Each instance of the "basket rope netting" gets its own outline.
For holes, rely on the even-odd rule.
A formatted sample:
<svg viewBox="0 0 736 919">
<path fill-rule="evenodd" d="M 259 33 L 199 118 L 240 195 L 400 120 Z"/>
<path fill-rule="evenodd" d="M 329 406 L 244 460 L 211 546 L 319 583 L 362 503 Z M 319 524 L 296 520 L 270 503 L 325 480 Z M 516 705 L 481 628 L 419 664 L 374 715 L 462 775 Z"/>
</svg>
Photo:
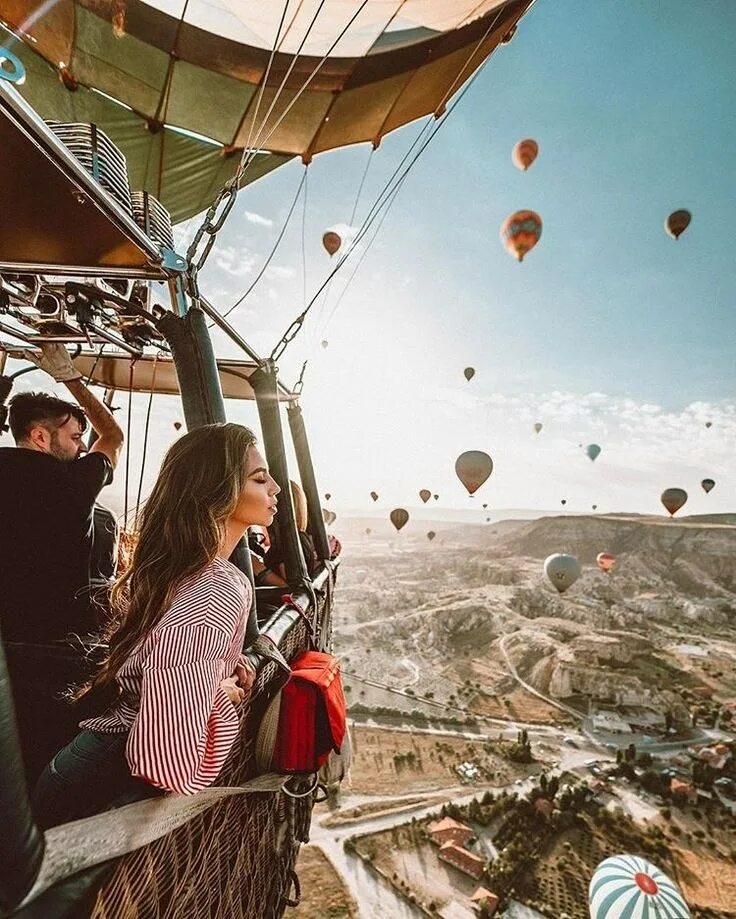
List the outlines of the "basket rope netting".
<svg viewBox="0 0 736 919">
<path fill-rule="evenodd" d="M 90 919 L 273 919 L 282 916 L 298 882 L 293 871 L 301 842 L 308 840 L 314 794 L 294 798 L 281 791 L 231 796 L 221 800 L 173 832 L 122 857 L 98 892 Z M 274 662 L 263 666 L 242 718 L 240 735 L 216 784 L 224 786 L 240 785 L 255 777 L 254 747 L 261 717 L 274 689 L 280 685 Z M 308 646 L 307 627 L 300 619 L 280 644 L 280 649 L 288 661 Z M 328 615 L 329 602 L 320 601 L 319 622 Z"/>
</svg>

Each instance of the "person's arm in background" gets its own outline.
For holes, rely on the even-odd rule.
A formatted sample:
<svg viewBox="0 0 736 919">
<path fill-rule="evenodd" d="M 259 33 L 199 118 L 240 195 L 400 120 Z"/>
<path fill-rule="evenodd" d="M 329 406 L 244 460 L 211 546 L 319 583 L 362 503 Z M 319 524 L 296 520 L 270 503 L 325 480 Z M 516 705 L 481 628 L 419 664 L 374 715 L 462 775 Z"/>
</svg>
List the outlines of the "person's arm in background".
<svg viewBox="0 0 736 919">
<path fill-rule="evenodd" d="M 98 437 L 90 451 L 104 454 L 115 469 L 124 440 L 123 432 L 108 408 L 100 402 L 82 381 L 82 375 L 73 364 L 70 356 L 63 344 L 46 342 L 41 345 L 41 355 L 30 351 L 24 351 L 25 356 L 57 381 L 64 384 L 84 411 Z"/>
<path fill-rule="evenodd" d="M 111 412 L 87 387 L 80 378 L 71 380 L 63 381 L 87 416 L 98 437 L 90 449 L 90 453 L 100 452 L 106 455 L 115 470 L 124 441 L 124 434 Z"/>
</svg>

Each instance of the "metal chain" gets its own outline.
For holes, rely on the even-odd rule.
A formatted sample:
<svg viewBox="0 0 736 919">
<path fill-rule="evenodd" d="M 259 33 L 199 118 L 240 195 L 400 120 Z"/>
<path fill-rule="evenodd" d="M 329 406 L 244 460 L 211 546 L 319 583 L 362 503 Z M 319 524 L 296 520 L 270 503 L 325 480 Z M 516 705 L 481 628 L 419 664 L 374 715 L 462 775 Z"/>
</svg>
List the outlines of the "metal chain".
<svg viewBox="0 0 736 919">
<path fill-rule="evenodd" d="M 292 340 L 296 337 L 306 317 L 307 311 L 304 311 L 301 315 L 296 318 L 287 329 L 271 353 L 270 358 L 273 361 L 277 361 Z"/>
<path fill-rule="evenodd" d="M 302 367 L 299 378 L 294 386 L 292 390 L 293 394 L 297 397 L 301 395 L 303 389 L 305 372 L 308 364 L 308 360 L 305 360 Z"/>
<path fill-rule="evenodd" d="M 216 241 L 216 237 L 223 225 L 234 205 L 237 197 L 238 185 L 235 179 L 231 179 L 223 187 L 207 212 L 204 221 L 197 231 L 187 251 L 188 270 L 187 274 L 189 294 L 195 299 L 199 299 L 198 274 L 210 253 Z M 199 255 L 197 255 L 204 236 L 208 237 Z"/>
</svg>

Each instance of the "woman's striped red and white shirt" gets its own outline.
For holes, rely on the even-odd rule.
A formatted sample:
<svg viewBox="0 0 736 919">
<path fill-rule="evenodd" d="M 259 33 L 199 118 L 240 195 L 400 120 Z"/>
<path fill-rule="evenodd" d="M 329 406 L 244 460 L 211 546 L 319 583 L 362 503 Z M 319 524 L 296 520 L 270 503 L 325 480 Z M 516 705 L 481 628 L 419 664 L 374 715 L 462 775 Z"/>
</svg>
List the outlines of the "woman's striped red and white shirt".
<svg viewBox="0 0 736 919">
<path fill-rule="evenodd" d="M 220 772 L 239 732 L 239 718 L 235 707 L 219 684 L 233 673 L 241 657 L 247 619 L 251 602 L 251 587 L 247 578 L 231 563 L 218 557 L 177 589 L 172 604 L 157 625 L 122 666 L 116 678 L 121 691 L 117 701 L 100 717 L 82 722 L 83 729 L 112 733 L 130 731 L 125 753 L 133 775 L 167 791 L 191 795 L 213 783 Z"/>
</svg>

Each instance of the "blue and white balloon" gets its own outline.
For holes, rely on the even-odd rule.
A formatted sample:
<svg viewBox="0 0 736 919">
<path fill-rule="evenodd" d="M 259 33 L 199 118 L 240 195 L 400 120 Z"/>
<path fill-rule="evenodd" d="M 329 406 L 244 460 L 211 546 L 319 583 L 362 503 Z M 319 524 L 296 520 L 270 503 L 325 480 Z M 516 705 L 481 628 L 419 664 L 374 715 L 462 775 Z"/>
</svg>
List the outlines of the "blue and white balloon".
<svg viewBox="0 0 736 919">
<path fill-rule="evenodd" d="M 591 880 L 589 888 L 590 919 L 663 919 L 692 919 L 691 913 L 678 888 L 661 870 L 641 857 L 623 854 L 607 858 L 599 864 Z"/>
</svg>

